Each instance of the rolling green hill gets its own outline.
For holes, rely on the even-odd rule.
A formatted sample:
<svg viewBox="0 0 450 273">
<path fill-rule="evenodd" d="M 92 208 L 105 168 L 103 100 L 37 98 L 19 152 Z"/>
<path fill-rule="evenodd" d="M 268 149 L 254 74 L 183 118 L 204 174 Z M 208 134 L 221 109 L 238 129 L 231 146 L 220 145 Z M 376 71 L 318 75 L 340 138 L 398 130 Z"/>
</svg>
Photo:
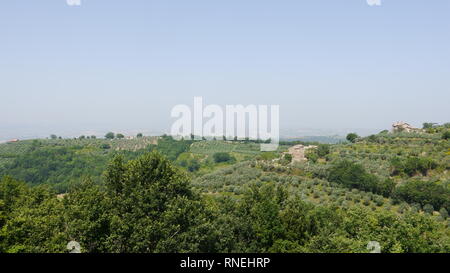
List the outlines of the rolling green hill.
<svg viewBox="0 0 450 273">
<path fill-rule="evenodd" d="M 380 242 L 383 252 L 450 252 L 450 172 L 450 146 L 448 136 L 448 125 L 433 127 L 423 132 L 401 133 L 384 132 L 363 138 L 352 136 L 351 141 L 334 144 L 315 144 L 307 149 L 304 142 L 283 142 L 277 152 L 260 152 L 258 143 L 251 141 L 213 141 L 175 140 L 171 137 L 124 139 L 61 139 L 24 141 L 0 145 L 0 239 L 0 252 L 63 252 L 68 240 L 77 239 L 87 252 L 367 252 L 366 243 L 374 240 Z M 297 145 L 305 158 L 293 156 L 292 145 Z"/>
</svg>

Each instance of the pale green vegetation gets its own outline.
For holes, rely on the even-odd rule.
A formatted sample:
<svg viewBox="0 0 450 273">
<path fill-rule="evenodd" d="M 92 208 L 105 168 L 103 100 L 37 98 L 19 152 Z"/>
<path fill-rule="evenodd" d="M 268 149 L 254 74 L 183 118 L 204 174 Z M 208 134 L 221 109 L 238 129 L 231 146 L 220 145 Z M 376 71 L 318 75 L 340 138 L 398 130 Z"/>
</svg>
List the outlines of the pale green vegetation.
<svg viewBox="0 0 450 273">
<path fill-rule="evenodd" d="M 450 252 L 450 234 L 448 212 L 450 208 L 450 145 L 446 134 L 449 129 L 447 125 L 438 126 L 433 123 L 422 132 L 391 134 L 385 131 L 368 137 L 350 136 L 349 142 L 329 145 L 314 143 L 318 147 L 307 152 L 308 161 L 294 162 L 292 156 L 284 154 L 288 147 L 301 142 L 283 142 L 277 152 L 260 152 L 258 143 L 250 141 L 213 141 L 175 140 L 167 136 L 157 138 L 141 137 L 131 139 L 119 138 L 102 139 L 83 137 L 72 139 L 60 139 L 54 136 L 46 140 L 23 141 L 0 145 L 0 200 L 0 252 L 63 252 L 68 240 L 78 240 L 86 252 L 365 252 L 368 241 L 379 241 L 383 252 Z"/>
</svg>

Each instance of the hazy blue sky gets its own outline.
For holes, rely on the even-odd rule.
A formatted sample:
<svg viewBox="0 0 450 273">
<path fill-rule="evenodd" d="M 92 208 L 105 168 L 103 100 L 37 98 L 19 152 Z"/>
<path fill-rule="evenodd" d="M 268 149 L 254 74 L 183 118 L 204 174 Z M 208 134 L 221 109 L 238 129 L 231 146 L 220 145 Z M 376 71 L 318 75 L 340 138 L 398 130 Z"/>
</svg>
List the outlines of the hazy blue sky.
<svg viewBox="0 0 450 273">
<path fill-rule="evenodd" d="M 127 131 L 140 130 L 157 131 L 169 129 L 173 121 L 170 117 L 170 109 L 177 104 L 193 104 L 193 96 L 203 96 L 206 104 L 280 104 L 281 128 L 388 128 L 393 121 L 402 120 L 418 125 L 425 121 L 450 122 L 450 0 L 382 0 L 382 6 L 372 7 L 363 0 L 110 0 L 83 0 L 80 7 L 69 7 L 64 0 L 2 0 L 0 9 L 0 138 L 13 135 L 100 131 L 109 129 Z"/>
</svg>

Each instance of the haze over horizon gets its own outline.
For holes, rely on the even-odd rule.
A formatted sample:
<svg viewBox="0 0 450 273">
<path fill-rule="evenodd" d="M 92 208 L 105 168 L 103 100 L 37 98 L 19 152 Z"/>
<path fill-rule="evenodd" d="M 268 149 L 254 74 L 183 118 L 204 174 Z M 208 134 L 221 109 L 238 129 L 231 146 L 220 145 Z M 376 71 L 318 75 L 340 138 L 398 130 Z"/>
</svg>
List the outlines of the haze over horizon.
<svg viewBox="0 0 450 273">
<path fill-rule="evenodd" d="M 82 0 L 82 6 L 68 6 L 65 0 L 40 1 L 6 0 L 0 10 L 0 140 L 16 137 L 44 137 L 50 134 L 71 135 L 110 131 L 156 133 L 167 132 L 174 120 L 170 116 L 171 108 L 178 104 L 193 105 L 193 96 L 202 96 L 207 104 L 273 104 L 280 105 L 281 127 L 284 131 L 298 131 L 306 128 L 333 133 L 359 129 L 374 133 L 381 129 L 388 129 L 394 121 L 405 121 L 419 128 L 423 122 L 449 123 L 450 79 L 450 2 L 445 0 L 428 1 L 414 0 L 384 0 L 381 6 L 369 6 L 365 0 L 341 1 L 247 0 L 210 1 L 202 0 L 181 1 L 117 0 Z"/>
</svg>

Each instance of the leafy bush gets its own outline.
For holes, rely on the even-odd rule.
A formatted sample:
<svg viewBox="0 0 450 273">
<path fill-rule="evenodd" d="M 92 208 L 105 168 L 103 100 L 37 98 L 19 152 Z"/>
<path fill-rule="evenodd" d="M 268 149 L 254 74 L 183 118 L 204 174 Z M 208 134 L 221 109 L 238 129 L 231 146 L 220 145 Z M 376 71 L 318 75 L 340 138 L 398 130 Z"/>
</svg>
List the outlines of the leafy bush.
<svg viewBox="0 0 450 273">
<path fill-rule="evenodd" d="M 157 145 L 149 145 L 149 150 L 151 151 L 156 150 L 165 156 L 170 160 L 175 161 L 178 157 L 181 154 L 188 151 L 190 146 L 193 142 L 192 140 L 176 140 L 174 139 L 170 136 L 164 136 L 159 140 Z"/>
<path fill-rule="evenodd" d="M 424 206 L 428 204 L 436 208 L 442 208 L 450 209 L 450 191 L 442 186 L 434 182 L 428 181 L 413 180 L 405 183 L 396 188 L 393 195 L 395 199 L 405 201 L 409 203 L 418 203 Z"/>
<path fill-rule="evenodd" d="M 114 139 L 115 138 L 115 134 L 112 132 L 108 132 L 105 136 L 106 139 Z"/>
<path fill-rule="evenodd" d="M 106 144 L 101 144 L 100 148 L 103 149 L 107 150 L 110 149 L 111 149 L 111 145 L 104 143 Z"/>
<path fill-rule="evenodd" d="M 331 150 L 330 147 L 330 145 L 326 144 L 320 144 L 319 146 L 318 144 L 317 152 L 318 156 L 322 158 L 329 154 Z"/>
<path fill-rule="evenodd" d="M 356 142 L 357 138 L 359 138 L 359 136 L 355 133 L 349 133 L 346 137 L 346 138 L 349 142 L 354 143 Z"/>
<path fill-rule="evenodd" d="M 419 173 L 425 176 L 429 170 L 432 170 L 438 167 L 437 163 L 433 159 L 420 157 L 409 157 L 405 160 L 396 156 L 395 158 L 391 160 L 391 164 L 393 169 L 392 174 L 395 175 L 401 174 L 405 174 L 411 177 Z"/>
<path fill-rule="evenodd" d="M 231 162 L 235 160 L 229 153 L 222 152 L 218 152 L 213 155 L 214 162 L 216 163 Z"/>
<path fill-rule="evenodd" d="M 442 139 L 446 140 L 450 139 L 450 131 L 445 131 L 442 135 Z"/>
<path fill-rule="evenodd" d="M 426 204 L 423 208 L 424 212 L 431 215 L 434 211 L 434 207 L 432 205 L 428 204 Z"/>
<path fill-rule="evenodd" d="M 447 210 L 445 208 L 441 208 L 439 212 L 441 217 L 444 219 L 447 219 L 449 215 Z"/>
<path fill-rule="evenodd" d="M 319 157 L 317 153 L 317 151 L 310 149 L 306 151 L 305 156 L 308 160 L 314 163 L 316 163 L 318 161 Z"/>
<path fill-rule="evenodd" d="M 290 154 L 286 154 L 284 155 L 284 159 L 287 163 L 291 163 L 293 159 L 292 155 Z"/>
<path fill-rule="evenodd" d="M 329 181 L 335 182 L 349 188 L 360 189 L 360 190 L 369 191 L 382 195 L 389 196 L 394 186 L 393 181 L 387 180 L 380 182 L 378 178 L 374 175 L 370 174 L 366 172 L 362 165 L 345 160 L 344 160 L 334 164 L 330 169 L 328 177 Z"/>
<path fill-rule="evenodd" d="M 192 159 L 192 161 L 191 159 L 187 165 L 187 168 L 189 172 L 195 172 L 199 170 L 201 166 L 199 161 L 196 159 Z"/>
</svg>

